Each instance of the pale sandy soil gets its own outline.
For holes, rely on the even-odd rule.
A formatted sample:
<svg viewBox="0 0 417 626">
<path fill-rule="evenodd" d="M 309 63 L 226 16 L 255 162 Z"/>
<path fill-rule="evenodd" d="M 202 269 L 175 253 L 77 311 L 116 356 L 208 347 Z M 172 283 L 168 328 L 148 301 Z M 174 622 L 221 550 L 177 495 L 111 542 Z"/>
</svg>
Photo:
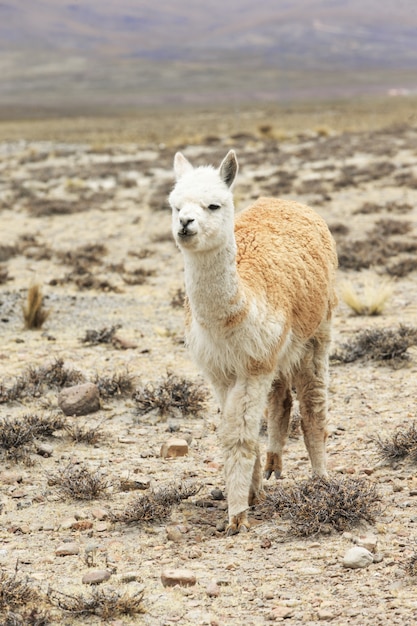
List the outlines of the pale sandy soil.
<svg viewBox="0 0 417 626">
<path fill-rule="evenodd" d="M 331 365 L 329 463 L 332 474 L 364 478 L 376 484 L 382 499 L 382 509 L 373 525 L 303 540 L 287 534 L 288 521 L 260 515 L 250 534 L 227 538 L 215 528 L 226 516 L 221 504 L 212 510 L 194 506 L 195 499 L 209 499 L 212 488 L 224 489 L 221 450 L 216 434 L 219 418 L 213 399 L 202 416 L 183 419 L 173 415 L 155 424 L 151 416 L 138 418 L 132 398 L 104 400 L 100 412 L 76 419 L 88 424 L 101 423 L 105 439 L 94 446 L 73 443 L 61 432 L 47 441 L 54 451 L 50 459 L 32 455 L 33 465 L 2 463 L 0 490 L 1 512 L 0 567 L 11 574 L 15 567 L 41 588 L 88 593 L 80 578 L 88 569 L 84 552 L 95 542 L 95 566 L 108 565 L 114 573 L 106 585 L 143 585 L 145 614 L 134 618 L 118 618 L 113 624 L 259 625 L 284 619 L 292 624 L 314 624 L 325 620 L 340 625 L 414 624 L 417 618 L 416 584 L 404 569 L 416 546 L 417 486 L 415 467 L 404 461 L 394 468 L 380 464 L 373 436 L 391 436 L 399 425 L 411 425 L 416 417 L 417 350 L 410 348 L 410 359 L 400 369 L 373 361 Z M 87 145 L 25 141 L 0 144 L 0 249 L 8 278 L 0 287 L 0 380 L 7 386 L 30 366 L 39 366 L 57 357 L 92 381 L 95 376 L 128 371 L 137 377 L 136 383 L 159 380 L 168 371 L 195 380 L 200 376 L 182 344 L 183 318 L 181 309 L 172 306 L 171 299 L 182 285 L 182 260 L 170 237 L 170 214 L 165 200 L 172 181 L 171 165 L 175 147 L 122 145 L 96 151 Z M 331 226 L 344 224 L 349 231 L 336 237 L 339 244 L 349 251 L 348 241 L 366 240 L 379 219 L 411 222 L 407 234 L 378 236 L 386 241 L 417 242 L 417 129 L 405 126 L 380 131 L 342 134 L 306 133 L 279 141 L 258 135 L 226 136 L 180 147 L 194 163 L 219 162 L 231 145 L 236 149 L 242 168 L 236 188 L 236 206 L 241 209 L 260 194 L 295 198 L 313 205 Z M 167 523 L 124 525 L 96 519 L 91 511 L 97 507 L 120 511 L 138 494 L 111 489 L 107 497 L 93 502 L 62 499 L 47 477 L 70 462 L 82 462 L 102 471 L 115 486 L 122 477 L 144 476 L 154 487 L 191 478 L 203 486 L 198 496 L 174 509 Z M 393 280 L 393 293 L 381 317 L 354 316 L 343 302 L 336 311 L 334 349 L 367 328 L 397 328 L 399 324 L 417 325 L 417 274 L 415 270 Z M 94 278 L 107 281 L 106 288 L 77 286 L 72 265 L 62 262 L 59 254 L 93 244 L 103 244 L 106 250 L 90 268 Z M 381 561 L 359 571 L 342 568 L 342 559 L 353 538 L 367 531 L 376 534 Z M 29 285 L 41 283 L 50 315 L 41 331 L 23 330 L 22 308 Z M 17 402 L 0 404 L 1 419 L 52 412 L 57 406 L 56 390 Z M 288 440 L 283 486 L 308 477 L 309 465 L 301 438 Z M 119 335 L 138 346 L 121 351 L 108 344 L 90 346 L 81 341 L 88 329 L 98 330 L 120 324 Z M 196 573 L 197 585 L 186 588 L 163 588 L 160 578 L 164 567 L 185 567 Z M 189 456 L 169 461 L 159 458 L 160 445 L 170 437 L 170 428 L 189 438 Z M 414 252 L 386 258 L 370 270 L 377 284 L 397 260 L 416 256 Z M 52 614 L 53 624 L 100 624 L 100 618 Z M 80 555 L 60 557 L 55 554 L 56 547 L 69 539 L 80 544 Z M 361 278 L 357 270 L 341 268 L 338 282 L 348 279 L 358 286 Z M 152 271 L 141 285 L 127 284 L 138 268 Z M 92 520 L 92 528 L 84 530 L 70 528 L 75 516 Z M 123 574 L 135 571 L 137 583 L 118 583 Z M 175 541 L 167 539 L 166 525 L 180 527 Z M 206 586 L 218 581 L 219 596 L 209 597 Z M 372 213 L 356 213 L 366 202 L 376 204 Z"/>
</svg>

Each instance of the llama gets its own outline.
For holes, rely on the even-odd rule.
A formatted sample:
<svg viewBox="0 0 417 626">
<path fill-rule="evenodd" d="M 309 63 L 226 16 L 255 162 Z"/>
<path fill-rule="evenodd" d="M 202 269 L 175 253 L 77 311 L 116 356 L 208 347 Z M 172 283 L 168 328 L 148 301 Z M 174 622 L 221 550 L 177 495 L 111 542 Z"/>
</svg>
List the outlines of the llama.
<svg viewBox="0 0 417 626">
<path fill-rule="evenodd" d="M 294 384 L 299 401 L 303 435 L 314 475 L 326 476 L 325 443 L 326 439 L 328 358 L 332 312 L 337 302 L 334 285 L 337 261 L 334 242 L 323 219 L 310 208 L 297 202 L 262 197 L 235 218 L 232 188 L 238 169 L 235 152 L 230 150 L 217 170 L 211 166 L 195 167 L 179 152 L 174 159 L 175 186 L 169 198 L 172 209 L 172 227 L 174 239 L 184 257 L 186 341 L 194 359 L 213 385 L 222 413 L 220 437 L 224 450 L 224 465 L 229 521 L 226 533 L 230 535 L 249 530 L 248 508 L 262 498 L 262 477 L 259 446 L 259 432 L 263 414 L 267 416 L 268 442 L 264 475 L 267 480 L 273 474 L 279 479 L 282 471 L 282 454 L 288 432 Z"/>
</svg>

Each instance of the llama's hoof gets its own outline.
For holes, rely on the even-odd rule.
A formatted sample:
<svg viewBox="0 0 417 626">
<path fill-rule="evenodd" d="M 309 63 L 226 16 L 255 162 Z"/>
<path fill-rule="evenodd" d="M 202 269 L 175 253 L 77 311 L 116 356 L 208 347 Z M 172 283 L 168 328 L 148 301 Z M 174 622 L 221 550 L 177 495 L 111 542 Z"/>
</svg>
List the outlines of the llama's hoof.
<svg viewBox="0 0 417 626">
<path fill-rule="evenodd" d="M 281 478 L 282 467 L 282 463 L 281 458 L 277 453 L 267 452 L 266 463 L 264 473 L 264 477 L 267 481 L 271 476 L 273 472 L 275 477 L 277 479 Z"/>
<path fill-rule="evenodd" d="M 269 478 L 270 478 L 272 474 L 272 470 L 268 470 L 270 469 L 266 470 L 265 470 L 264 474 L 264 478 L 267 480 L 269 480 Z"/>
<path fill-rule="evenodd" d="M 235 535 L 241 533 L 245 533 L 249 531 L 250 527 L 250 523 L 248 519 L 246 511 L 234 516 L 233 516 L 229 524 L 226 529 L 226 535 L 227 537 Z"/>
</svg>

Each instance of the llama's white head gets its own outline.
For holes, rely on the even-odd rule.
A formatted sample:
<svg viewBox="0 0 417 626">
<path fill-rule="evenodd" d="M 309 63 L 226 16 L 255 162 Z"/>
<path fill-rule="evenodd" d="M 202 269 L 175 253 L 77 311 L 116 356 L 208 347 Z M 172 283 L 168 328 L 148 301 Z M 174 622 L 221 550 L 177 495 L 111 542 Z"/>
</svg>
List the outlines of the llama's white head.
<svg viewBox="0 0 417 626">
<path fill-rule="evenodd" d="M 172 228 L 175 241 L 180 248 L 194 252 L 204 252 L 213 250 L 224 245 L 233 233 L 234 212 L 233 197 L 231 189 L 238 170 L 237 158 L 234 151 L 229 151 L 217 170 L 210 166 L 194 168 L 191 164 L 181 153 L 176 153 L 174 161 L 174 170 L 177 182 L 169 198 L 172 209 Z"/>
</svg>

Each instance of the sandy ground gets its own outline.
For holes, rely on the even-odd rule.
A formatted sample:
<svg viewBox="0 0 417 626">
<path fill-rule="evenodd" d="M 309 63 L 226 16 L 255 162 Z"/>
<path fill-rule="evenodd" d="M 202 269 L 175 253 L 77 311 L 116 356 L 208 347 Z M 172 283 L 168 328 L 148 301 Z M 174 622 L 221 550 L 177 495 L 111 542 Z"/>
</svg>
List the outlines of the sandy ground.
<svg viewBox="0 0 417 626">
<path fill-rule="evenodd" d="M 139 417 L 132 397 L 102 399 L 102 408 L 93 415 L 69 419 L 88 425 L 100 424 L 104 439 L 92 446 L 72 442 L 61 430 L 47 440 L 52 456 L 31 455 L 32 464 L 3 460 L 0 476 L 1 525 L 0 564 L 2 571 L 26 577 L 44 591 L 51 588 L 71 593 L 90 592 L 80 579 L 90 569 L 107 567 L 112 574 L 105 586 L 144 591 L 145 615 L 110 620 L 110 624 L 253 625 L 285 620 L 293 624 L 314 624 L 325 620 L 339 625 L 414 624 L 417 618 L 416 585 L 405 569 L 416 549 L 417 483 L 414 467 L 405 461 L 391 467 L 380 463 L 374 436 L 390 437 L 398 426 L 411 425 L 416 416 L 415 391 L 417 350 L 409 348 L 410 359 L 397 368 L 374 360 L 331 365 L 328 456 L 331 475 L 360 477 L 377 485 L 383 506 L 374 524 L 300 540 L 288 533 L 288 520 L 259 514 L 249 534 L 228 538 L 219 529 L 226 515 L 222 501 L 207 509 L 194 505 L 197 499 L 210 500 L 212 489 L 224 489 L 221 451 L 216 432 L 220 417 L 212 398 L 201 416 L 181 418 L 173 414 L 158 422 L 150 415 Z M 7 389 L 30 367 L 40 367 L 60 357 L 66 366 L 81 371 L 86 379 L 128 372 L 135 376 L 135 385 L 160 380 L 169 371 L 194 381 L 201 379 L 182 342 L 184 314 L 171 301 L 182 286 L 182 260 L 171 239 L 167 195 L 172 184 L 172 159 L 176 146 L 122 144 L 99 149 L 86 144 L 18 141 L 0 144 L 0 259 L 3 279 L 0 288 L 0 380 Z M 365 329 L 382 329 L 417 324 L 417 273 L 413 262 L 417 240 L 417 129 L 405 124 L 369 132 L 305 132 L 279 140 L 270 133 L 210 136 L 180 148 L 194 163 L 218 163 L 232 145 L 242 165 L 236 188 L 236 205 L 239 210 L 260 194 L 294 198 L 309 203 L 327 220 L 344 255 L 338 285 L 347 280 L 360 290 L 365 270 L 378 287 L 390 271 L 393 292 L 381 317 L 355 316 L 342 300 L 335 319 L 334 351 Z M 174 508 L 170 519 L 161 523 L 114 524 L 97 510 L 122 511 L 137 494 L 115 487 L 125 477 L 139 478 L 153 487 L 192 479 L 202 486 L 198 496 Z M 83 463 L 106 476 L 111 485 L 106 496 L 92 502 L 63 498 L 48 478 L 69 463 Z M 0 404 L 1 420 L 57 411 L 57 389 L 43 389 L 40 395 Z M 383 558 L 364 569 L 344 569 L 342 558 L 357 536 L 369 533 L 377 536 L 377 551 Z M 22 310 L 29 286 L 41 284 L 50 316 L 40 331 L 24 330 Z M 282 487 L 309 477 L 309 465 L 301 437 L 289 439 Z M 90 345 L 81 341 L 88 330 L 99 330 L 119 325 L 118 335 L 132 347 L 121 350 L 110 344 Z M 195 586 L 166 588 L 161 585 L 161 572 L 165 567 L 190 569 L 198 579 Z M 189 440 L 189 456 L 170 460 L 160 458 L 160 447 L 173 433 Z M 63 614 L 52 608 L 51 624 L 100 624 L 100 618 Z M 79 555 L 59 556 L 55 551 L 65 541 L 78 543 Z M 408 259 L 412 269 L 396 276 L 396 263 Z M 103 246 L 82 265 L 78 262 L 94 246 Z M 362 241 L 361 253 L 354 255 L 356 241 Z M 135 583 L 122 582 L 133 571 Z M 76 520 L 92 521 L 83 528 Z"/>
</svg>

